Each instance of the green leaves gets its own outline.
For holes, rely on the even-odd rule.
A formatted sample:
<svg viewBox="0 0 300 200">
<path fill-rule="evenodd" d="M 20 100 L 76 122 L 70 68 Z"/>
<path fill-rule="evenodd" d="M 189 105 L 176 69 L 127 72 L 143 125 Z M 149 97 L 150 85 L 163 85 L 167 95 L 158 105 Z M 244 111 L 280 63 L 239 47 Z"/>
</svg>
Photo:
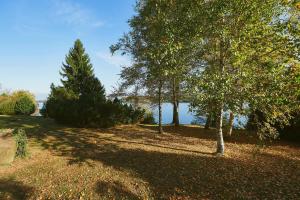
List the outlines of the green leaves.
<svg viewBox="0 0 300 200">
<path fill-rule="evenodd" d="M 224 109 L 230 110 L 237 113 L 245 113 L 245 105 L 251 105 L 252 109 L 258 109 L 269 114 L 270 121 L 275 122 L 278 116 L 289 116 L 284 114 L 280 115 L 278 113 L 291 110 L 296 101 L 298 91 L 296 82 L 300 79 L 289 69 L 293 66 L 299 65 L 300 52 L 299 21 L 299 11 L 294 1 L 268 0 L 262 4 L 260 0 L 246 1 L 242 0 L 226 1 L 222 0 L 206 1 L 193 0 L 189 1 L 167 0 L 146 0 L 138 2 L 137 15 L 130 20 L 131 31 L 122 38 L 119 43 L 111 47 L 112 52 L 117 50 L 132 55 L 136 64 L 127 68 L 127 72 L 131 71 L 131 79 L 126 76 L 126 80 L 138 80 L 143 83 L 141 87 L 156 90 L 159 80 L 168 85 L 168 79 L 175 79 L 186 86 L 187 92 L 191 95 L 192 107 L 211 111 L 218 105 L 224 105 Z M 139 70 L 143 72 L 141 76 L 135 76 Z M 136 85 L 137 81 L 128 81 L 132 83 Z M 281 121 L 286 121 L 283 117 L 279 117 Z"/>
<path fill-rule="evenodd" d="M 266 117 L 269 125 L 264 126 L 264 130 L 268 129 L 273 132 L 271 128 L 267 128 L 272 124 L 279 123 L 276 121 L 286 122 L 289 117 L 287 113 L 291 111 L 296 99 L 296 91 L 290 88 L 291 81 L 290 77 L 295 76 L 290 72 L 289 67 L 294 65 L 299 61 L 299 57 L 292 53 L 297 46 L 296 40 L 291 40 L 290 34 L 287 28 L 280 28 L 279 24 L 289 20 L 284 18 L 279 20 L 283 16 L 289 16 L 291 5 L 278 0 L 269 0 L 262 5 L 260 1 L 220 1 L 208 1 L 198 5 L 199 7 L 193 16 L 203 19 L 197 23 L 197 30 L 205 30 L 198 35 L 205 41 L 199 48 L 204 48 L 204 54 L 200 56 L 199 62 L 204 63 L 203 70 L 198 70 L 198 74 L 192 73 L 191 75 L 192 79 L 189 91 L 193 94 L 194 108 L 205 109 L 210 110 L 212 107 L 210 102 L 223 102 L 225 108 L 238 113 L 244 112 L 240 106 L 250 104 L 252 108 L 258 109 L 266 113 Z"/>
</svg>

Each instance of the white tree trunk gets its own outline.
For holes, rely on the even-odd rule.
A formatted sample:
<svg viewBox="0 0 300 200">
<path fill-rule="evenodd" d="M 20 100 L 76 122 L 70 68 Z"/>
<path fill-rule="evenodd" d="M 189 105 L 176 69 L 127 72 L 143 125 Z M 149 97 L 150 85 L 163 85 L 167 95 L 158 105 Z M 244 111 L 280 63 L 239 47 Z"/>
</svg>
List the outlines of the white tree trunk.
<svg viewBox="0 0 300 200">
<path fill-rule="evenodd" d="M 230 112 L 229 122 L 228 127 L 228 133 L 227 133 L 230 137 L 232 134 L 233 127 L 234 121 L 234 116 L 233 112 Z"/>
<path fill-rule="evenodd" d="M 221 106 L 219 110 L 218 117 L 217 115 L 218 120 L 217 125 L 217 149 L 216 153 L 221 156 L 224 155 L 225 145 L 224 147 L 223 133 L 222 129 L 223 113 L 223 106 Z"/>
<path fill-rule="evenodd" d="M 160 80 L 159 84 L 158 97 L 158 102 L 159 100 L 158 104 L 160 105 L 158 105 L 159 111 L 159 133 L 163 133 L 162 124 L 162 84 Z"/>
</svg>

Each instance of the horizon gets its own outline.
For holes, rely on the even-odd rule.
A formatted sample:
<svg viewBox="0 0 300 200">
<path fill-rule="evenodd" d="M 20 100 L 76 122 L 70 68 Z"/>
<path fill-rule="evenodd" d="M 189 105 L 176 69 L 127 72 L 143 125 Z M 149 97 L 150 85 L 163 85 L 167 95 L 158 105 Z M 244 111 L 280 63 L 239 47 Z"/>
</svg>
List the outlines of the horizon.
<svg viewBox="0 0 300 200">
<path fill-rule="evenodd" d="M 21 0 L 11 1 L 1 1 L 0 12 L 0 25 L 5 28 L 0 33 L 0 41 L 4 47 L 0 52 L 0 78 L 1 90 L 15 91 L 16 90 L 26 90 L 31 92 L 35 95 L 37 100 L 45 100 L 50 91 L 50 84 L 53 83 L 56 85 L 61 84 L 59 72 L 64 61 L 65 56 L 73 45 L 76 39 L 81 39 L 93 65 L 95 74 L 105 87 L 107 95 L 111 93 L 113 88 L 118 83 L 121 66 L 130 65 L 130 58 L 125 56 L 117 55 L 112 56 L 109 50 L 109 46 L 117 42 L 122 35 L 130 29 L 127 22 L 134 13 L 134 6 L 135 0 L 124 1 L 120 0 L 104 1 L 99 2 L 95 0 L 84 2 L 77 0 L 57 0 L 41 1 L 37 2 L 32 0 L 28 1 Z M 7 74 L 14 74 L 14 76 L 7 76 Z"/>
</svg>

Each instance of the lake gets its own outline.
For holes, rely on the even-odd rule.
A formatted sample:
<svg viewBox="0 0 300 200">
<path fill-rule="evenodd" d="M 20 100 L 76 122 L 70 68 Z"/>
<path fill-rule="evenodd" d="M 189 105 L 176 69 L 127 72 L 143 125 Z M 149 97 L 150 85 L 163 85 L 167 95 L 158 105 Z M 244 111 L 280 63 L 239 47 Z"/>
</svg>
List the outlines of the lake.
<svg viewBox="0 0 300 200">
<path fill-rule="evenodd" d="M 179 108 L 179 120 L 180 124 L 189 124 L 196 119 L 197 119 L 193 113 L 189 112 L 189 103 L 180 103 Z M 163 103 L 162 108 L 162 123 L 165 124 L 169 124 L 172 122 L 173 114 L 173 105 L 170 103 Z M 247 117 L 245 116 L 236 116 L 234 122 L 234 126 L 238 128 L 239 126 L 240 128 L 245 126 L 247 122 Z M 158 107 L 156 106 L 151 109 L 154 115 L 155 121 L 158 122 Z M 205 124 L 206 118 L 205 116 L 204 116 L 197 120 L 203 125 Z M 225 117 L 228 116 L 228 113 L 225 113 Z"/>
</svg>

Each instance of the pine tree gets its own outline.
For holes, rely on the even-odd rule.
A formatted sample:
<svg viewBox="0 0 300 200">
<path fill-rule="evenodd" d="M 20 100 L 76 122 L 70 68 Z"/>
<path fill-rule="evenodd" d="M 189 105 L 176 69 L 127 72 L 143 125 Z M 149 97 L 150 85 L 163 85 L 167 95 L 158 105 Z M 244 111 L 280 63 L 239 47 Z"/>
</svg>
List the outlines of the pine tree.
<svg viewBox="0 0 300 200">
<path fill-rule="evenodd" d="M 78 39 L 74 42 L 74 47 L 70 49 L 69 53 L 66 57 L 62 67 L 62 71 L 60 73 L 63 78 L 61 81 L 65 89 L 71 91 L 79 97 L 82 96 L 88 96 L 92 95 L 93 96 L 105 98 L 105 91 L 103 86 L 97 78 L 95 77 L 93 67 L 90 61 L 90 59 L 83 46 L 82 42 Z"/>
<path fill-rule="evenodd" d="M 122 103 L 114 102 L 106 99 L 104 87 L 96 77 L 95 78 L 93 67 L 90 61 L 88 54 L 86 54 L 83 45 L 80 40 L 76 40 L 73 48 L 71 48 L 63 64 L 60 74 L 62 75 L 62 86 L 57 86 L 51 85 L 51 92 L 46 103 L 43 114 L 54 119 L 58 122 L 76 126 L 77 127 L 107 127 L 122 123 L 136 123 L 142 119 L 145 111 L 139 109 L 135 109 Z"/>
</svg>

